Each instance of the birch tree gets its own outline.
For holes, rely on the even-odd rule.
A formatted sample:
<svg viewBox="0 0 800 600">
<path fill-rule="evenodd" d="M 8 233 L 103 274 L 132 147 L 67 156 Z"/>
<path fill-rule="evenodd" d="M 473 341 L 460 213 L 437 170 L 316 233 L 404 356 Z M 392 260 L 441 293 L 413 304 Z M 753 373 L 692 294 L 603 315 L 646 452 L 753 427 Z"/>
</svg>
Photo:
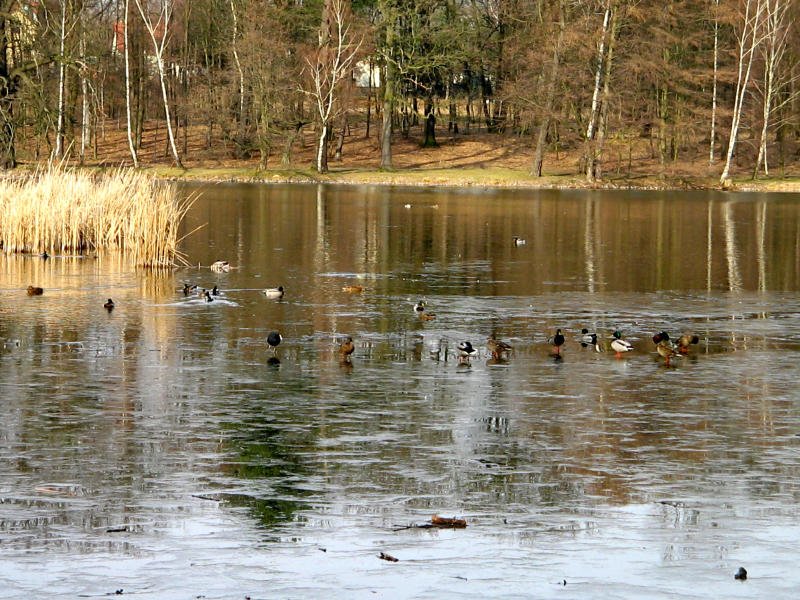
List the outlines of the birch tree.
<svg viewBox="0 0 800 600">
<path fill-rule="evenodd" d="M 307 61 L 311 84 L 311 89 L 305 91 L 313 100 L 320 127 L 315 165 L 318 173 L 326 173 L 328 169 L 328 148 L 332 123 L 343 111 L 338 99 L 338 93 L 345 79 L 350 76 L 361 42 L 356 40 L 352 30 L 351 15 L 348 0 L 326 0 L 323 10 L 322 25 L 319 32 L 319 42 L 314 56 Z"/>
<path fill-rule="evenodd" d="M 720 179 L 720 184 L 724 187 L 730 186 L 730 173 L 736 144 L 743 112 L 745 99 L 749 88 L 752 69 L 757 48 L 761 42 L 762 30 L 762 21 L 766 6 L 766 0 L 745 0 L 741 24 L 741 30 L 738 35 L 737 62 L 737 77 L 729 138 L 724 166 Z"/>
<path fill-rule="evenodd" d="M 234 0 L 230 0 L 230 8 L 232 19 L 231 48 L 236 67 L 238 79 L 238 92 L 239 96 L 237 120 L 241 124 L 245 117 L 244 113 L 245 93 L 244 73 L 242 67 L 237 46 L 239 35 L 238 19 Z"/>
<path fill-rule="evenodd" d="M 614 0 L 607 0 L 604 15 L 603 23 L 598 45 L 598 53 L 593 92 L 589 119 L 587 124 L 585 161 L 586 167 L 585 172 L 588 180 L 593 181 L 597 178 L 599 157 L 604 135 L 603 123 L 610 86 L 609 82 L 613 55 L 616 26 L 616 8 Z"/>
<path fill-rule="evenodd" d="M 56 127 L 56 144 L 53 152 L 54 158 L 62 158 L 65 152 L 68 104 L 67 106 L 68 84 L 68 67 L 73 64 L 71 43 L 72 33 L 81 20 L 83 11 L 82 3 L 71 0 L 60 0 L 59 23 L 58 78 L 57 120 Z"/>
<path fill-rule="evenodd" d="M 716 124 L 717 102 L 717 91 L 719 68 L 719 0 L 711 0 L 713 3 L 712 14 L 713 20 L 713 70 L 712 93 L 711 107 L 710 130 L 709 159 L 709 166 L 713 165 L 715 161 Z"/>
<path fill-rule="evenodd" d="M 781 77 L 781 71 L 780 67 L 786 56 L 788 41 L 791 29 L 791 17 L 789 11 L 791 4 L 790 0 L 767 0 L 765 9 L 764 26 L 764 40 L 761 46 L 764 68 L 761 93 L 762 103 L 762 125 L 759 137 L 758 153 L 754 171 L 754 179 L 763 165 L 764 175 L 769 175 L 767 156 L 767 140 L 769 128 L 776 104 L 782 105 L 791 99 L 785 97 L 779 100 L 782 90 L 787 86 L 790 78 Z"/>
<path fill-rule="evenodd" d="M 167 76 L 164 56 L 170 35 L 170 25 L 173 9 L 172 0 L 156 0 L 158 19 L 154 22 L 151 16 L 147 0 L 135 0 L 136 6 L 152 43 L 159 79 L 165 116 L 165 122 L 168 135 L 169 146 L 176 166 L 182 169 L 184 168 L 176 146 L 170 110 L 169 97 L 167 87 Z"/>
</svg>

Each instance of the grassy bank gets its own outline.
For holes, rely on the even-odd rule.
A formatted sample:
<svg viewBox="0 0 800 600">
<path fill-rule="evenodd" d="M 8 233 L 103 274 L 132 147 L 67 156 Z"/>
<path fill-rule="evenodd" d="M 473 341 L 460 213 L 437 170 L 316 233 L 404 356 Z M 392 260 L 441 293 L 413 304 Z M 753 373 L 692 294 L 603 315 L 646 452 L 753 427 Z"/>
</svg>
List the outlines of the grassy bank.
<svg viewBox="0 0 800 600">
<path fill-rule="evenodd" d="M 137 266 L 158 267 L 171 266 L 182 259 L 177 250 L 179 226 L 191 202 L 178 201 L 176 191 L 148 174 L 131 170 L 118 170 L 93 174 L 87 171 L 51 169 L 0 179 L 0 243 L 5 253 L 44 253 L 52 254 L 106 250 L 119 250 Z"/>
<path fill-rule="evenodd" d="M 193 181 L 276 183 L 332 183 L 362 185 L 433 186 L 466 187 L 488 187 L 534 189 L 627 189 L 660 190 L 721 189 L 716 177 L 699 176 L 695 177 L 681 176 L 672 177 L 638 176 L 634 177 L 612 176 L 592 184 L 580 175 L 547 175 L 543 177 L 533 177 L 526 170 L 498 167 L 408 169 L 389 171 L 374 169 L 333 169 L 329 174 L 321 175 L 312 169 L 284 169 L 262 170 L 254 168 L 225 166 L 213 167 L 197 167 L 181 170 L 171 167 L 162 166 L 149 168 L 145 171 L 160 179 Z M 800 177 L 778 177 L 755 180 L 744 178 L 735 180 L 731 191 L 764 192 L 787 192 L 800 193 Z"/>
</svg>

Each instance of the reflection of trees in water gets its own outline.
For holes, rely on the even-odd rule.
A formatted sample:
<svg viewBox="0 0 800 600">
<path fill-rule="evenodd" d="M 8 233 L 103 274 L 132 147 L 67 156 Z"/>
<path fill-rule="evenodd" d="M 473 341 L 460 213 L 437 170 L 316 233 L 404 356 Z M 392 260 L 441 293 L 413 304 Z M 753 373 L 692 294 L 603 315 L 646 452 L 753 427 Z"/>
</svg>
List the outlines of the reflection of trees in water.
<svg viewBox="0 0 800 600">
<path fill-rule="evenodd" d="M 248 494 L 227 492 L 220 494 L 220 499 L 233 506 L 248 508 L 260 525 L 269 526 L 291 521 L 297 517 L 297 512 L 307 505 L 304 499 L 312 494 L 296 482 L 308 480 L 309 470 L 295 448 L 313 446 L 314 435 L 308 431 L 301 434 L 293 433 L 291 428 L 275 427 L 273 419 L 255 414 L 250 414 L 237 421 L 229 421 L 219 424 L 224 434 L 221 450 L 226 458 L 222 461 L 219 468 L 222 473 L 233 478 L 249 481 L 254 492 Z M 259 494 L 256 490 L 267 487 L 267 492 Z M 254 406 L 252 410 L 260 410 Z"/>
</svg>

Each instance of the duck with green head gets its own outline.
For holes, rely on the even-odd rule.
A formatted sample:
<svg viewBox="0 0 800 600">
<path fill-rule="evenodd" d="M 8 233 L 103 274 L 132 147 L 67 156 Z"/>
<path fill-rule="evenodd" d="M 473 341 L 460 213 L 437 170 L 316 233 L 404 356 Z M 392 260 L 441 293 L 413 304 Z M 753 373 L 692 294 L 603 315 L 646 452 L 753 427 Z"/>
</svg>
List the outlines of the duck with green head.
<svg viewBox="0 0 800 600">
<path fill-rule="evenodd" d="M 615 351 L 615 358 L 621 358 L 622 353 L 628 352 L 633 350 L 633 346 L 627 341 L 622 339 L 622 335 L 620 331 L 616 329 L 612 336 L 611 348 Z"/>
<path fill-rule="evenodd" d="M 656 349 L 659 355 L 665 359 L 665 365 L 669 366 L 671 358 L 681 356 L 677 347 L 671 340 L 668 334 L 664 330 L 653 336 L 653 341 L 656 345 Z"/>
</svg>

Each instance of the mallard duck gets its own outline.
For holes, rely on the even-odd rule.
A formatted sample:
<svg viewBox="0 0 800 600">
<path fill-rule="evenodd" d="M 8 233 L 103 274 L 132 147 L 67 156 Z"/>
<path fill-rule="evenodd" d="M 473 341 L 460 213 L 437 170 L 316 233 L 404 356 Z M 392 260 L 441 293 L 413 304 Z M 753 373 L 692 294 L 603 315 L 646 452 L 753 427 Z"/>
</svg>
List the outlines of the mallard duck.
<svg viewBox="0 0 800 600">
<path fill-rule="evenodd" d="M 218 260 L 211 264 L 210 269 L 215 272 L 230 272 L 230 264 L 226 261 Z"/>
<path fill-rule="evenodd" d="M 183 290 L 182 290 L 184 295 L 187 296 L 194 291 L 196 291 L 198 286 L 187 283 L 184 283 Z"/>
<path fill-rule="evenodd" d="M 268 298 L 277 299 L 284 297 L 284 290 L 283 286 L 279 286 L 276 288 L 270 288 L 264 289 L 262 293 Z"/>
<path fill-rule="evenodd" d="M 612 335 L 611 348 L 616 352 L 615 357 L 620 358 L 622 353 L 628 352 L 633 350 L 633 346 L 628 342 L 621 338 L 622 333 L 617 329 Z"/>
<path fill-rule="evenodd" d="M 589 329 L 583 328 L 581 331 L 580 343 L 583 348 L 587 347 L 592 346 L 596 352 L 602 352 L 602 348 L 598 342 L 598 337 L 596 333 L 592 333 L 587 330 Z"/>
<path fill-rule="evenodd" d="M 426 312 L 427 303 L 423 300 L 417 302 L 414 306 L 414 311 L 417 315 L 420 320 L 427 321 L 434 320 L 437 316 L 433 313 Z"/>
<path fill-rule="evenodd" d="M 689 345 L 695 345 L 699 343 L 699 338 L 696 334 L 685 333 L 677 340 L 677 347 L 679 352 L 684 355 L 689 353 Z"/>
<path fill-rule="evenodd" d="M 42 295 L 44 290 L 40 287 L 36 287 L 31 285 L 29 285 L 26 290 L 28 296 L 35 296 Z"/>
<path fill-rule="evenodd" d="M 475 355 L 477 351 L 468 340 L 463 342 L 459 343 L 458 347 L 459 353 L 459 364 L 469 364 L 470 358 Z"/>
<path fill-rule="evenodd" d="M 275 353 L 278 345 L 282 342 L 282 337 L 280 333 L 276 331 L 271 331 L 267 337 L 267 344 L 274 354 Z"/>
<path fill-rule="evenodd" d="M 108 297 L 108 300 L 103 305 L 105 309 L 109 312 L 110 312 L 114 309 L 115 305 L 112 299 Z"/>
<path fill-rule="evenodd" d="M 553 347 L 553 354 L 556 356 L 561 356 L 561 348 L 565 342 L 565 337 L 562 333 L 562 329 L 558 328 L 555 335 L 551 338 L 551 342 Z"/>
<path fill-rule="evenodd" d="M 668 367 L 671 357 L 680 356 L 677 348 L 670 339 L 668 334 L 664 331 L 663 331 L 653 336 L 653 341 L 656 345 L 656 349 L 659 355 L 665 359 L 665 363 Z"/>
<path fill-rule="evenodd" d="M 514 246 L 521 246 L 526 245 L 526 241 L 525 239 L 518 236 L 514 236 L 513 238 L 513 242 Z"/>
<path fill-rule="evenodd" d="M 489 337 L 486 342 L 486 346 L 494 360 L 501 360 L 513 348 L 505 342 L 492 337 Z"/>
<path fill-rule="evenodd" d="M 350 356 L 354 351 L 355 348 L 352 337 L 348 336 L 343 343 L 340 344 L 338 350 L 341 360 L 346 361 L 350 361 Z"/>
<path fill-rule="evenodd" d="M 363 286 L 357 285 L 348 285 L 342 287 L 342 291 L 349 293 L 360 293 L 364 290 Z"/>
</svg>

